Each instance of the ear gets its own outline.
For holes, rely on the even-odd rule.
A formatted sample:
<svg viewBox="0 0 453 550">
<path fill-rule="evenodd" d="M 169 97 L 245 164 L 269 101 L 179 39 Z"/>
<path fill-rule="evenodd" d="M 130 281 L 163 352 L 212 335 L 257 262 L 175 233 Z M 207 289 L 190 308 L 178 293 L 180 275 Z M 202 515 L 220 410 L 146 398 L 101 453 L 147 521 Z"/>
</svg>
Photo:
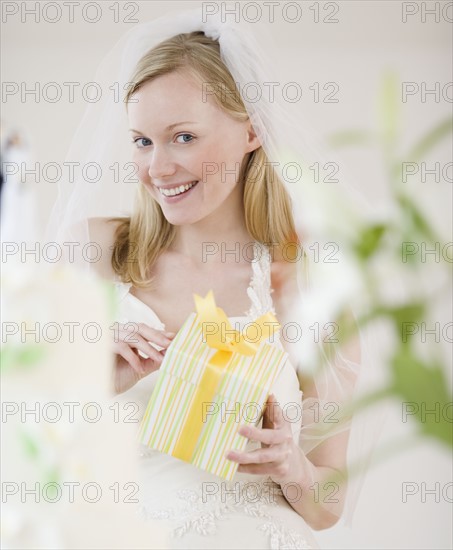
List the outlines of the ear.
<svg viewBox="0 0 453 550">
<path fill-rule="evenodd" d="M 246 128 L 247 134 L 247 152 L 251 152 L 255 150 L 261 146 L 261 142 L 258 137 L 256 132 L 250 120 L 249 121 L 248 119 Z"/>
</svg>

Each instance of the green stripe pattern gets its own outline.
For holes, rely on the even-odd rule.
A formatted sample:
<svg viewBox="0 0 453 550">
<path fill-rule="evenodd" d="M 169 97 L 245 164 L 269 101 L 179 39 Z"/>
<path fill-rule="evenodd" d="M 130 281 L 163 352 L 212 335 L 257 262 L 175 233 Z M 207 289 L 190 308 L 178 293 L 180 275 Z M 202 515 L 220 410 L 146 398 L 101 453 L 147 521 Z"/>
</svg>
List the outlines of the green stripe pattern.
<svg viewBox="0 0 453 550">
<path fill-rule="evenodd" d="M 199 412 L 202 422 L 202 430 L 190 462 L 195 466 L 227 480 L 232 480 L 237 470 L 238 463 L 225 459 L 224 455 L 231 449 L 244 450 L 247 444 L 247 439 L 236 432 L 241 424 L 257 425 L 261 418 L 264 406 L 274 381 L 287 360 L 287 353 L 282 349 L 263 341 L 254 356 L 244 356 L 237 353 L 232 356 L 211 402 L 200 404 Z M 186 415 L 192 404 L 196 389 L 202 378 L 205 366 L 216 351 L 203 342 L 202 330 L 196 313 L 192 313 L 188 318 L 168 348 L 160 369 L 159 375 L 139 429 L 138 438 L 141 443 L 153 449 L 171 455 L 182 430 Z"/>
</svg>

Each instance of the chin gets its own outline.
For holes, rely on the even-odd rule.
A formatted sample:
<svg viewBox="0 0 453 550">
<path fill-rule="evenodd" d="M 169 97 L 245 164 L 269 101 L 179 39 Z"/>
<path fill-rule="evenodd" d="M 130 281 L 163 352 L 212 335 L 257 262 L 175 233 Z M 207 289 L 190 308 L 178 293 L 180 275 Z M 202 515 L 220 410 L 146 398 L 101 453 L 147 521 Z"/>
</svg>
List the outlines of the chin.
<svg viewBox="0 0 453 550">
<path fill-rule="evenodd" d="M 178 226 L 190 225 L 197 222 L 198 218 L 192 216 L 188 216 L 188 212 L 181 212 L 178 216 L 178 214 L 174 212 L 170 213 L 163 210 L 163 214 L 166 219 L 171 225 Z"/>
<path fill-rule="evenodd" d="M 211 212 L 207 212 L 198 204 L 187 205 L 182 204 L 176 205 L 164 205 L 159 203 L 164 216 L 169 223 L 175 226 L 191 225 L 196 223 L 205 218 Z"/>
</svg>

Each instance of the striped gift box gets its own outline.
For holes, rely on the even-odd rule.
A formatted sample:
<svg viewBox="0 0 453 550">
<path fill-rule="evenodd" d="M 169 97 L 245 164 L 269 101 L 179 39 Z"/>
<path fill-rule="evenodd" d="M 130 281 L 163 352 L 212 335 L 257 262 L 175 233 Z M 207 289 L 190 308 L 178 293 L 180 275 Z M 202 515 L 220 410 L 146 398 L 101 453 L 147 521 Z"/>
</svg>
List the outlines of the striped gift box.
<svg viewBox="0 0 453 550">
<path fill-rule="evenodd" d="M 258 424 L 272 385 L 287 358 L 287 353 L 263 339 L 256 347 L 256 351 L 250 356 L 234 351 L 224 358 L 222 367 L 210 364 L 214 358 L 223 353 L 209 346 L 206 341 L 199 315 L 192 312 L 170 345 L 160 368 L 160 372 L 139 430 L 139 440 L 145 445 L 190 463 L 197 467 L 231 481 L 234 477 L 238 464 L 225 458 L 226 452 L 233 448 L 242 450 L 246 447 L 247 439 L 236 432 L 241 424 Z"/>
</svg>

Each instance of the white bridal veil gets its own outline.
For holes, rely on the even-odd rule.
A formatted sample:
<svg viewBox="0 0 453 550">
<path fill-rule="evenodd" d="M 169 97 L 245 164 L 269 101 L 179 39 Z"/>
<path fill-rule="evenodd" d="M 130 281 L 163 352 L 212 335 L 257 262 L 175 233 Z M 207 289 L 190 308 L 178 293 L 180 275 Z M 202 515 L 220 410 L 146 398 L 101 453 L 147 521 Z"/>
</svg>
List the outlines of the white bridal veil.
<svg viewBox="0 0 453 550">
<path fill-rule="evenodd" d="M 327 194 L 331 204 L 340 195 L 347 205 L 362 200 L 342 178 L 335 185 L 335 190 L 325 191 L 317 180 L 313 165 L 324 166 L 327 161 L 306 123 L 290 114 L 281 94 L 272 93 L 272 83 L 279 83 L 278 71 L 265 56 L 251 25 L 221 20 L 219 15 L 204 17 L 201 8 L 187 10 L 137 25 L 124 35 L 102 62 L 94 79 L 101 98 L 88 106 L 67 154 L 66 163 L 74 168 L 70 178 L 62 184 L 47 228 L 46 242 L 58 242 L 66 254 L 66 260 L 82 269 L 90 269 L 99 252 L 88 235 L 88 219 L 94 217 L 127 216 L 131 214 L 135 194 L 139 185 L 131 159 L 131 148 L 124 98 L 136 63 L 150 49 L 173 35 L 202 30 L 208 36 L 219 41 L 222 59 L 232 74 L 257 134 L 268 157 L 292 197 L 296 224 L 301 233 L 315 238 L 318 221 L 336 211 L 324 212 Z M 300 444 L 305 452 L 312 451 L 328 437 L 350 429 L 350 444 L 356 449 L 344 517 L 350 520 L 357 501 L 365 466 L 376 438 L 376 428 L 364 425 L 359 416 L 351 421 L 346 411 L 355 395 L 355 381 L 361 366 L 349 360 L 337 348 L 330 353 L 320 352 L 319 338 L 313 348 L 303 338 L 299 347 L 300 353 L 299 370 L 314 370 L 314 356 L 322 357 L 322 367 L 314 378 L 320 402 L 305 401 L 304 410 L 316 410 L 318 414 L 307 414 L 300 436 Z M 334 314 L 335 295 L 329 296 L 329 289 L 340 284 L 355 284 L 347 265 L 348 257 L 343 255 L 339 263 L 321 264 L 301 261 L 300 278 L 301 300 L 295 307 L 294 315 L 306 328 L 315 319 L 323 319 L 316 307 L 325 308 L 325 314 Z M 350 212 L 338 211 L 337 215 L 344 217 L 342 224 L 353 223 L 354 209 Z M 331 236 L 338 248 L 340 236 Z M 356 302 L 360 303 L 360 289 L 356 290 Z M 321 288 L 317 282 L 318 273 L 323 279 Z"/>
</svg>

